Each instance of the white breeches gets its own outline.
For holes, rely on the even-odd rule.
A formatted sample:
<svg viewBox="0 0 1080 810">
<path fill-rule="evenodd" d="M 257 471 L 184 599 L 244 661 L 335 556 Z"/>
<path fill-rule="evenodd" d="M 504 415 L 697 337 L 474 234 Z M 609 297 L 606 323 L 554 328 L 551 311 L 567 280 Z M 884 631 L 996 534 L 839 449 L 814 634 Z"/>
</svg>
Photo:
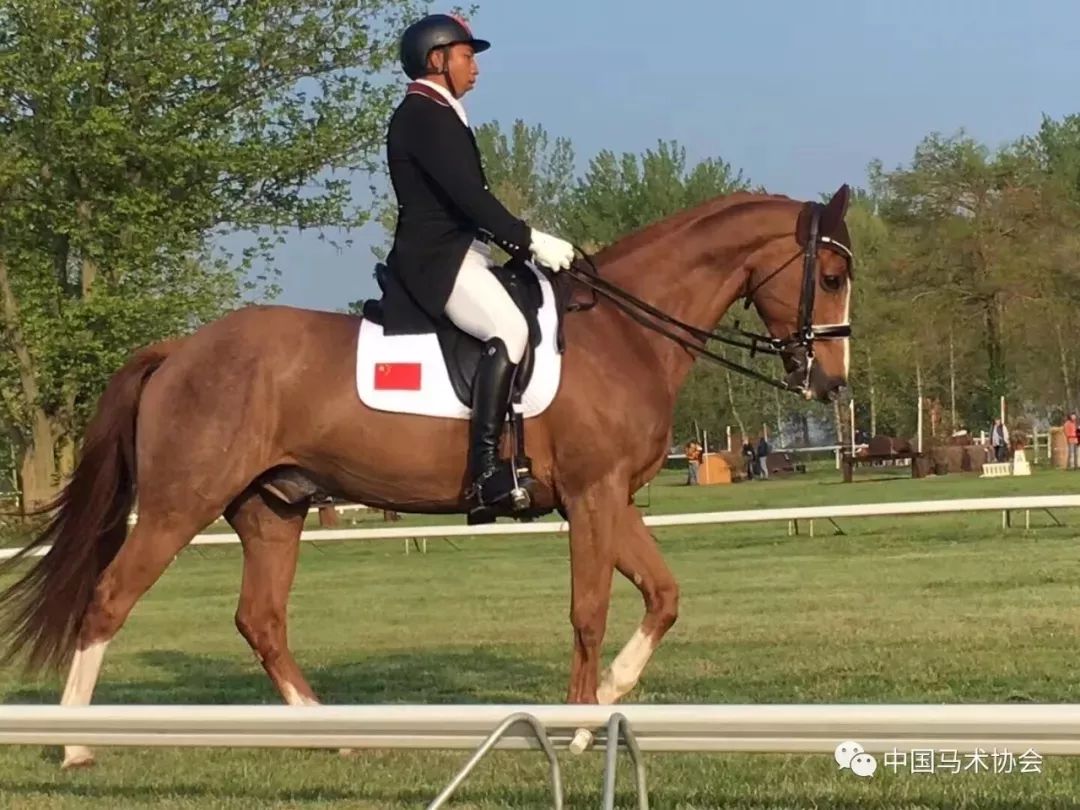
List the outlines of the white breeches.
<svg viewBox="0 0 1080 810">
<path fill-rule="evenodd" d="M 467 253 L 445 307 L 446 316 L 462 330 L 483 341 L 498 337 L 505 343 L 509 360 L 516 364 L 521 361 L 528 338 L 528 328 L 525 318 L 506 290 L 489 269 L 491 261 L 487 246 L 482 243 L 474 243 Z"/>
</svg>

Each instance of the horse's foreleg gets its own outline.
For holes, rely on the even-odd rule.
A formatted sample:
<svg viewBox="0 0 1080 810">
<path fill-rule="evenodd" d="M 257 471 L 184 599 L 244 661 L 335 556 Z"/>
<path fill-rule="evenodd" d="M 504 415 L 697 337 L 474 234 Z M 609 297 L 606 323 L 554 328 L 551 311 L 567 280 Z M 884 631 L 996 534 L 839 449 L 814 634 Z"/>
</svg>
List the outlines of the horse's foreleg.
<svg viewBox="0 0 1080 810">
<path fill-rule="evenodd" d="M 632 690 L 637 683 L 647 663 L 663 637 L 677 619 L 679 591 L 674 577 L 660 554 L 654 538 L 645 525 L 637 508 L 629 504 L 623 513 L 619 528 L 616 565 L 619 571 L 639 589 L 644 600 L 646 613 L 642 623 L 602 676 L 597 695 L 597 703 L 611 705 Z"/>
<path fill-rule="evenodd" d="M 622 509 L 618 487 L 610 480 L 566 501 L 566 508 L 570 529 L 571 585 L 571 621 L 573 629 L 573 653 L 567 698 L 569 703 L 596 703 L 601 647 L 606 627 L 614 568 L 616 530 Z M 578 733 L 571 748 L 578 752 L 587 746 L 592 737 L 584 730 Z"/>
</svg>

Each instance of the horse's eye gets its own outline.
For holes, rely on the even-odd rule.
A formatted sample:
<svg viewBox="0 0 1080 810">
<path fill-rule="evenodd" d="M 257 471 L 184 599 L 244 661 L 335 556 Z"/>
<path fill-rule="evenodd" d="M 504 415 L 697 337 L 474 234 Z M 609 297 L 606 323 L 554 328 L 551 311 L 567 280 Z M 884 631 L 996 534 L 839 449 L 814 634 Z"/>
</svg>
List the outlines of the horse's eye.
<svg viewBox="0 0 1080 810">
<path fill-rule="evenodd" d="M 841 290 L 844 284 L 844 277 L 841 275 L 830 276 L 826 275 L 822 277 L 822 284 L 825 289 L 829 291 L 834 292 Z"/>
</svg>

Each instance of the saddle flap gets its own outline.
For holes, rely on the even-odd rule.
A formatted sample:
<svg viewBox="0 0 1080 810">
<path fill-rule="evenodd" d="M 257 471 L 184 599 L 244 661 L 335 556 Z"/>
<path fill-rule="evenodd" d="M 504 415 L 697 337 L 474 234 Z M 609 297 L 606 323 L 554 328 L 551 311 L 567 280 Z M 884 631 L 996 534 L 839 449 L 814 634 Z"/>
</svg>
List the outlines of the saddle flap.
<svg viewBox="0 0 1080 810">
<path fill-rule="evenodd" d="M 386 264 L 380 263 L 375 266 L 375 277 L 382 293 L 381 299 L 367 299 L 361 304 L 364 318 L 380 325 L 386 335 L 402 335 L 435 334 L 456 396 L 462 404 L 471 407 L 473 399 L 472 388 L 483 346 L 482 341 L 463 331 L 447 319 L 435 322 L 418 305 L 393 271 Z M 526 319 L 529 337 L 527 347 L 515 377 L 515 398 L 519 398 L 531 379 L 534 363 L 534 349 L 541 344 L 542 336 L 538 318 L 543 302 L 543 293 L 536 272 L 523 262 L 513 261 L 492 271 Z"/>
<path fill-rule="evenodd" d="M 510 263 L 506 266 L 495 268 L 492 271 L 526 319 L 529 336 L 525 352 L 516 372 L 513 390 L 516 399 L 520 398 L 531 378 L 534 361 L 534 349 L 540 344 L 541 336 L 538 315 L 543 302 L 543 294 L 535 273 L 525 264 Z M 452 324 L 437 327 L 436 331 L 450 378 L 456 394 L 463 403 L 471 406 L 473 398 L 472 387 L 483 348 L 483 342 L 459 329 Z"/>
</svg>

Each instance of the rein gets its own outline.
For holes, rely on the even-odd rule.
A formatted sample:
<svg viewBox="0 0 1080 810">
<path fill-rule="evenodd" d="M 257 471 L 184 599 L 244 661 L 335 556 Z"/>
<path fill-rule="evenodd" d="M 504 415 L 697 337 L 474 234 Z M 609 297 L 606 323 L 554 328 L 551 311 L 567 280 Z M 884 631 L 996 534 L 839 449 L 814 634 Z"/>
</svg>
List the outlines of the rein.
<svg viewBox="0 0 1080 810">
<path fill-rule="evenodd" d="M 720 326 L 712 330 L 704 330 L 686 323 L 654 307 L 601 276 L 593 259 L 586 251 L 575 245 L 589 269 L 581 270 L 576 263 L 564 272 L 591 290 L 593 300 L 587 304 L 570 304 L 567 311 L 579 311 L 592 308 L 597 302 L 597 294 L 601 294 L 642 326 L 670 339 L 694 355 L 706 358 L 726 368 L 781 390 L 804 393 L 807 389 L 813 360 L 813 344 L 815 340 L 849 338 L 851 333 L 849 324 L 812 325 L 812 316 L 816 279 L 816 250 L 820 244 L 840 251 L 850 259 L 850 249 L 831 238 L 818 236 L 819 208 L 815 207 L 806 248 L 799 251 L 745 293 L 745 309 L 751 305 L 753 294 L 802 255 L 804 259 L 804 270 L 799 309 L 799 330 L 788 338 L 776 338 L 747 331 L 737 327 Z M 805 376 L 800 386 L 795 386 L 734 362 L 706 348 L 709 339 L 750 352 L 751 359 L 758 353 L 780 356 L 799 348 L 806 349 Z M 662 325 L 667 324 L 690 335 L 693 339 L 681 335 Z M 649 317 L 659 320 L 660 324 L 650 321 Z"/>
<path fill-rule="evenodd" d="M 713 331 L 702 330 L 665 313 L 600 276 L 591 256 L 575 246 L 591 269 L 591 273 L 582 271 L 573 265 L 564 272 L 594 291 L 593 301 L 587 305 L 571 305 L 571 312 L 589 309 L 596 304 L 596 293 L 600 293 L 642 326 L 670 339 L 686 350 L 766 384 L 785 390 L 796 390 L 784 382 L 764 375 L 757 371 L 738 364 L 706 348 L 704 344 L 711 339 L 736 347 L 749 350 L 752 358 L 757 352 L 780 355 L 786 341 L 770 337 L 766 338 L 737 328 L 723 326 Z M 689 333 L 701 343 L 696 342 L 650 320 L 647 315 Z"/>
</svg>

